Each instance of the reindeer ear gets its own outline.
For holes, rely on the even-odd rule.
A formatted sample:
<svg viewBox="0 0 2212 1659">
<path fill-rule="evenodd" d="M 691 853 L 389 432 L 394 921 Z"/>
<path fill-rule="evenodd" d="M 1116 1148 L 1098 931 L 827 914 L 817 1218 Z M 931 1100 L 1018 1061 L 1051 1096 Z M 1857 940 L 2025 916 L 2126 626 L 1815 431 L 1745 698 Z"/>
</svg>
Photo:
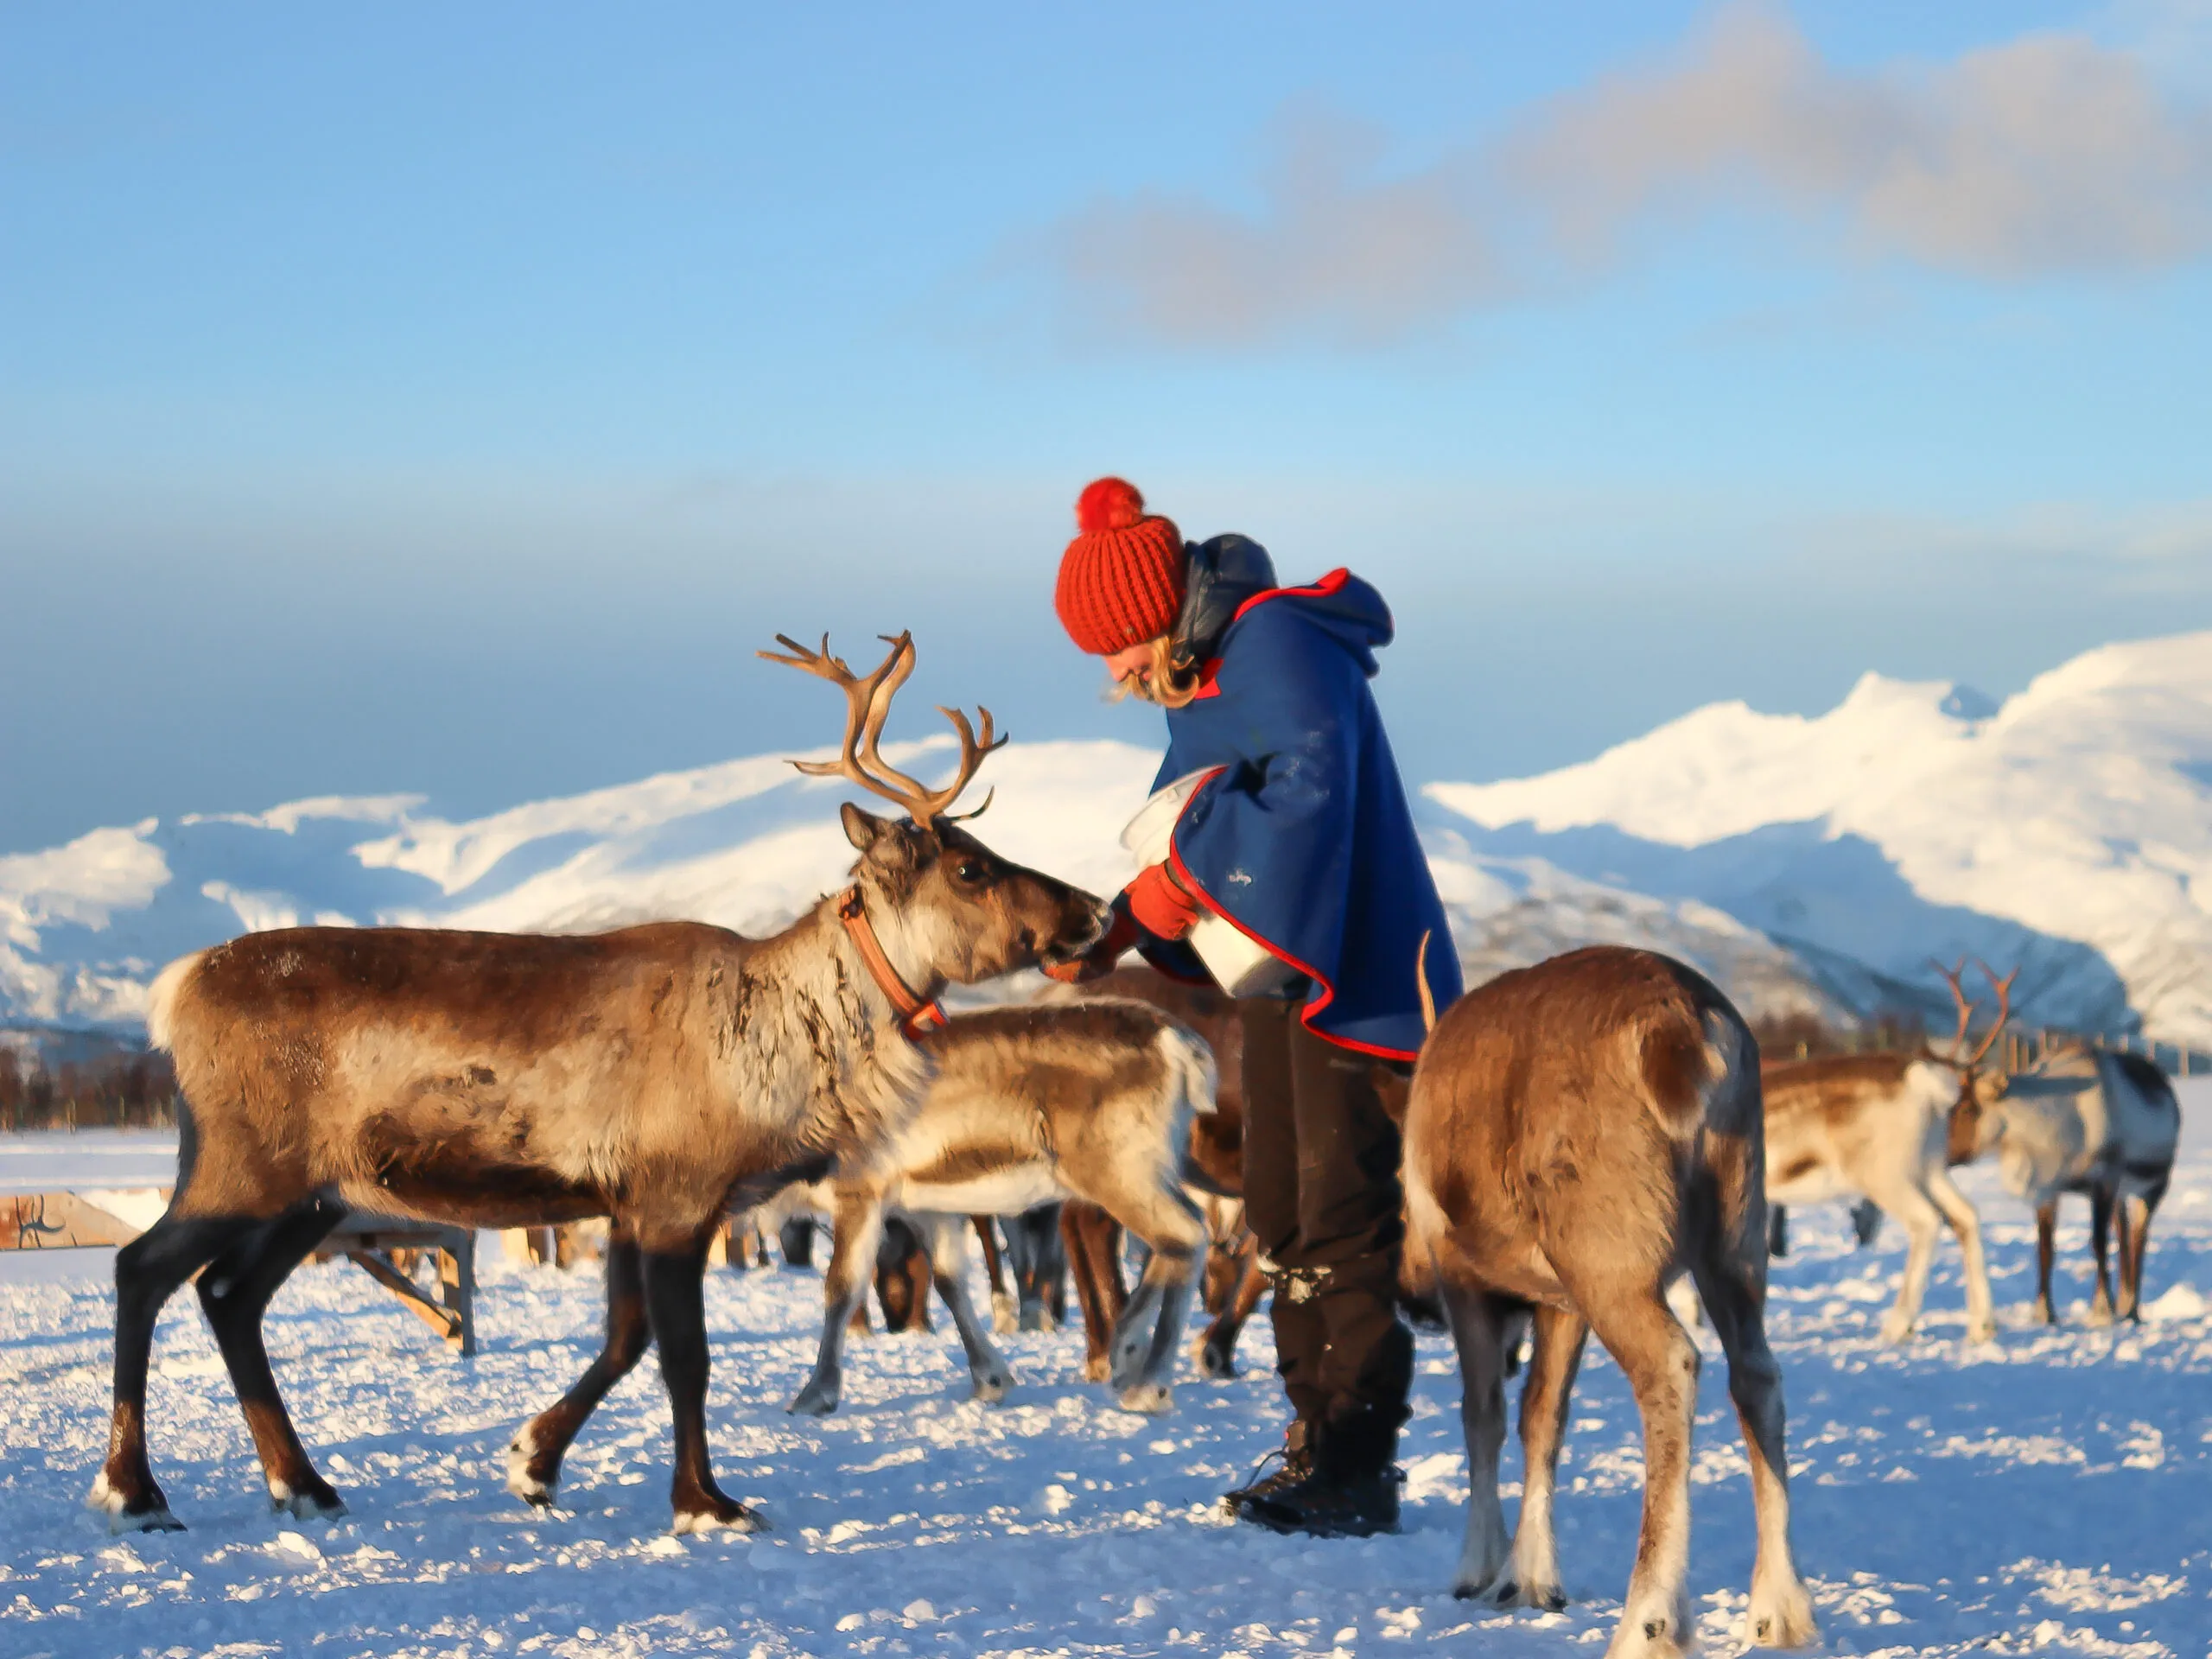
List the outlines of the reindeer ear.
<svg viewBox="0 0 2212 1659">
<path fill-rule="evenodd" d="M 848 801 L 841 806 L 841 821 L 852 847 L 864 854 L 870 850 L 890 826 L 888 820 L 873 815 Z"/>
</svg>

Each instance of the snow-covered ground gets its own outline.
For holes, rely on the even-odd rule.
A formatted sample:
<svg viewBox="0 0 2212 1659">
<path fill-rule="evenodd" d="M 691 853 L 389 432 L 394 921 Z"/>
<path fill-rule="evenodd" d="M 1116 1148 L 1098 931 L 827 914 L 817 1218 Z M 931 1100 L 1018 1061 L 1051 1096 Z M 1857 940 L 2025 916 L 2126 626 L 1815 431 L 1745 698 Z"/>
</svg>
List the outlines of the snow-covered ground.
<svg viewBox="0 0 2212 1659">
<path fill-rule="evenodd" d="M 481 1356 L 448 1359 L 411 1316 L 352 1268 L 303 1269 L 272 1309 L 269 1342 L 305 1436 L 353 1507 L 334 1524 L 271 1518 L 221 1363 L 188 1294 L 162 1319 L 151 1407 L 156 1465 L 188 1533 L 115 1539 L 78 1503 L 104 1449 L 111 1296 L 93 1261 L 57 1282 L 0 1282 L 0 1652 L 29 1655 L 1162 1654 L 1548 1653 L 1603 1641 L 1633 1551 L 1641 1466 L 1636 1416 L 1617 1369 L 1594 1351 L 1577 1392 L 1558 1515 L 1573 1607 L 1560 1615 L 1483 1612 L 1446 1595 L 1465 1497 L 1449 1344 L 1423 1338 L 1402 1536 L 1362 1542 L 1293 1542 L 1221 1523 L 1211 1501 L 1275 1440 L 1281 1424 L 1264 1321 L 1247 1336 L 1245 1374 L 1224 1384 L 1182 1379 L 1172 1416 L 1130 1417 L 1081 1382 L 1076 1332 L 1007 1338 L 1021 1382 L 1001 1408 L 971 1405 L 950 1333 L 857 1344 L 841 1414 L 819 1422 L 783 1414 L 811 1357 L 821 1286 L 812 1272 L 715 1273 L 709 1282 L 716 1366 L 709 1421 L 726 1484 L 765 1509 L 773 1529 L 759 1538 L 668 1536 L 666 1411 L 651 1363 L 613 1393 L 571 1454 L 563 1511 L 535 1515 L 505 1494 L 500 1452 L 515 1426 L 563 1390 L 594 1350 L 601 1302 L 591 1277 L 486 1262 Z M 1942 1253 L 1923 1335 L 1895 1350 L 1876 1336 L 1903 1257 L 1896 1228 L 1858 1253 L 1840 1211 L 1800 1212 L 1776 1276 L 1769 1322 L 1788 1377 L 1797 1544 L 1832 1651 L 1874 1654 L 2053 1651 L 2201 1656 L 2212 1638 L 2212 1087 L 2188 1085 L 2184 1159 L 2153 1235 L 2151 1319 L 2139 1330 L 2084 1326 L 2085 1206 L 2066 1211 L 2067 1323 L 2031 1330 L 2018 1311 L 2032 1290 L 2032 1225 L 1985 1169 L 1967 1172 L 1988 1227 L 2004 1329 L 1994 1344 L 1967 1346 L 1955 1250 Z M 1702 1382 L 1692 1585 L 1708 1647 L 1732 1650 L 1753 1546 L 1745 1468 L 1716 1357 Z"/>
</svg>

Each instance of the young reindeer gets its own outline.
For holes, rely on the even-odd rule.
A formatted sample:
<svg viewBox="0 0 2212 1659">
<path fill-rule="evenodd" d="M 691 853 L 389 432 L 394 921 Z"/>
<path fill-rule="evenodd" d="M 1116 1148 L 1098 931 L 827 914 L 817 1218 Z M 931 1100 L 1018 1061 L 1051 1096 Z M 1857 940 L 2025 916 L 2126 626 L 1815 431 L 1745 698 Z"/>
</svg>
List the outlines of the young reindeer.
<svg viewBox="0 0 2212 1659">
<path fill-rule="evenodd" d="M 995 1402 L 1014 1380 L 965 1287 L 969 1217 L 976 1214 L 1019 1215 L 1045 1203 L 1078 1197 L 1099 1206 L 1151 1247 L 1151 1260 L 1115 1328 L 1109 1345 L 1109 1379 L 1121 1406 L 1134 1412 L 1162 1413 L 1173 1404 L 1168 1382 L 1206 1235 L 1196 1208 L 1182 1189 L 1191 1118 L 1213 1110 L 1215 1077 L 1211 1056 L 1192 1033 L 1147 1004 L 1100 999 L 1071 1004 L 1001 1007 L 959 1016 L 925 1040 L 938 1071 L 922 1106 L 870 1164 L 842 1171 L 813 1200 L 834 1211 L 834 1253 L 824 1279 L 825 1313 L 817 1367 L 790 1409 L 817 1416 L 836 1410 L 842 1394 L 842 1344 L 887 1212 L 906 1217 L 931 1250 L 937 1288 L 954 1319 L 968 1357 L 976 1399 Z"/>
<path fill-rule="evenodd" d="M 1580 1353 L 1592 1328 L 1630 1381 L 1644 1427 L 1644 1501 L 1635 1565 L 1609 1655 L 1681 1655 L 1694 1637 L 1684 1588 L 1688 1539 L 1689 1456 L 1699 1353 L 1664 1300 L 1670 1279 L 1689 1271 L 1721 1339 L 1750 1460 L 1759 1536 L 1745 1636 L 1756 1645 L 1796 1646 L 1815 1635 L 1810 1605 L 1789 1550 L 1783 1384 L 1763 1330 L 1766 1265 L 1761 1106 L 1756 1043 L 1738 1014 L 1713 985 L 1686 966 L 1650 952 L 1594 946 L 1504 975 L 1459 999 L 1433 1024 L 1414 1072 L 1405 1124 L 1406 1288 L 1418 1299 L 1443 1301 L 1460 1362 L 1471 1503 L 1454 1594 L 1548 1609 L 1565 1605 L 1551 1522 L 1557 1457 Z M 1519 1525 L 1509 1545 L 1497 1489 L 1507 1361 L 1530 1316 L 1535 1344 L 1521 1410 L 1525 1470 Z"/>
<path fill-rule="evenodd" d="M 944 984 L 1080 954 L 1106 925 L 1107 912 L 1089 894 L 998 858 L 944 816 L 994 744 L 956 715 L 963 755 L 952 783 L 934 792 L 881 765 L 874 747 L 893 696 L 913 668 L 912 640 L 901 634 L 876 672 L 861 680 L 824 651 L 782 658 L 842 685 L 849 700 L 842 761 L 801 769 L 846 776 L 907 810 L 902 821 L 842 808 L 845 833 L 860 854 L 850 885 L 766 941 L 695 923 L 663 923 L 581 938 L 397 929 L 296 928 L 245 937 L 175 963 L 156 982 L 149 1024 L 154 1042 L 174 1054 L 182 1099 L 179 1173 L 168 1212 L 118 1255 L 113 1418 L 109 1452 L 89 1498 L 119 1528 L 176 1527 L 147 1459 L 143 1411 L 150 1342 L 160 1306 L 191 1274 L 245 1413 L 274 1505 L 299 1516 L 341 1514 L 340 1497 L 311 1465 L 279 1397 L 259 1328 L 270 1296 L 349 1205 L 482 1229 L 535 1226 L 609 1215 L 607 1349 L 566 1397 L 523 1430 L 510 1454 L 510 1487 L 535 1503 L 550 1503 L 564 1447 L 605 1391 L 657 1341 L 673 1414 L 675 1529 L 756 1525 L 754 1514 L 721 1491 L 709 1468 L 703 1412 L 709 1364 L 701 1278 L 709 1237 L 733 1202 L 846 1161 L 862 1166 L 901 1128 L 928 1084 L 931 1066 L 909 1037 Z"/>
<path fill-rule="evenodd" d="M 1193 1347 L 1197 1370 L 1207 1378 L 1224 1379 L 1235 1375 L 1234 1351 L 1243 1329 L 1267 1290 L 1256 1239 L 1244 1220 L 1242 1198 L 1244 1114 L 1242 1027 L 1236 1002 L 1214 986 L 1177 981 L 1149 967 L 1130 967 L 1081 987 L 1052 986 L 1039 996 L 1042 1003 L 1066 1002 L 1096 997 L 1126 997 L 1152 1004 L 1198 1034 L 1213 1052 L 1218 1080 L 1215 1112 L 1192 1120 L 1190 1153 L 1210 1243 L 1203 1282 L 1204 1305 L 1214 1318 Z M 1062 1228 L 1085 1326 L 1088 1373 L 1096 1381 L 1104 1376 L 1109 1335 L 1127 1301 L 1119 1267 L 1124 1242 L 1122 1230 L 1110 1216 L 1077 1201 L 1065 1206 Z"/>
<path fill-rule="evenodd" d="M 1953 1158 L 1962 1160 L 1997 1149 L 2000 1177 L 2010 1192 L 2028 1201 L 2037 1218 L 2039 1282 L 2034 1315 L 2046 1324 L 2056 1322 L 2051 1289 L 2057 1204 L 2062 1193 L 2085 1192 L 2090 1200 L 2097 1286 L 2088 1319 L 2092 1325 L 2108 1324 L 2114 1317 L 2139 1321 L 2140 1293 L 2150 1223 L 2166 1189 L 2178 1143 L 2180 1107 L 2171 1084 L 2156 1065 L 2139 1056 L 2091 1049 L 2077 1044 L 2051 1051 L 2025 1071 L 1961 1090 L 1949 1122 Z M 2108 1236 L 2116 1221 L 2120 1259 L 2117 1306 L 2108 1278 Z M 2001 997 L 2006 985 L 1980 964 Z"/>
<path fill-rule="evenodd" d="M 1968 1340 L 1980 1342 L 1994 1337 L 1993 1303 L 1977 1211 L 1950 1180 L 1951 1118 L 1959 1103 L 1989 1094 L 2003 1082 L 1982 1065 L 2005 1027 L 2012 976 L 1993 982 L 1999 999 L 1998 1018 L 1969 1054 L 1967 1048 L 1975 1006 L 1962 991 L 1959 969 L 1942 969 L 1958 1007 L 1958 1026 L 1948 1051 L 1854 1055 L 1772 1066 L 1764 1072 L 1767 1197 L 1772 1204 L 1791 1205 L 1832 1200 L 1867 1200 L 1899 1223 L 1908 1235 L 1909 1253 L 1897 1300 L 1882 1325 L 1884 1340 L 1901 1343 L 1918 1319 L 1940 1225 L 1948 1224 L 1959 1238 L 1965 1265 Z"/>
</svg>

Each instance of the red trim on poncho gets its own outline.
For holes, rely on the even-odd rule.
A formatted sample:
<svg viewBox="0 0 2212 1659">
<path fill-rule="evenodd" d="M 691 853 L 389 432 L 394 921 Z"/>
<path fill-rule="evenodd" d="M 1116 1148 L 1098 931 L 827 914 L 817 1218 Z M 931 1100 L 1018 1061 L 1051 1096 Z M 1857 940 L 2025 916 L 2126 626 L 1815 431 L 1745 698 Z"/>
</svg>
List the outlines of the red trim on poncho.
<svg viewBox="0 0 2212 1659">
<path fill-rule="evenodd" d="M 1300 1007 L 1300 1022 L 1311 1034 L 1333 1046 L 1386 1059 L 1405 1062 L 1417 1061 L 1420 1051 L 1399 1050 L 1333 1035 L 1315 1027 L 1313 1020 L 1335 1001 L 1337 988 L 1328 977 L 1240 921 L 1212 897 L 1186 866 L 1171 834 L 1168 860 L 1179 880 L 1198 902 L 1273 957 L 1309 978 L 1320 988 L 1321 995 Z M 1248 601 L 1237 613 L 1266 599 L 1287 593 L 1334 593 L 1349 574 L 1341 569 L 1324 577 L 1313 589 L 1274 589 Z M 1192 791 L 1178 817 L 1178 823 L 1206 788 L 1228 768 L 1217 766 Z"/>
</svg>

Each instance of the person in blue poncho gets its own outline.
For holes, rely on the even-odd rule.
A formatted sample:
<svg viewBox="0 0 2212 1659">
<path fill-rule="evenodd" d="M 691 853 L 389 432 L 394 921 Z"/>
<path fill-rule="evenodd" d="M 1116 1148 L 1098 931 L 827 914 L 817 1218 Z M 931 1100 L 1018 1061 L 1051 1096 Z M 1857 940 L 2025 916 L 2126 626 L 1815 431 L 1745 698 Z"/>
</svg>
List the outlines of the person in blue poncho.
<svg viewBox="0 0 2212 1659">
<path fill-rule="evenodd" d="M 1244 1046 L 1246 1213 L 1271 1268 L 1278 1362 L 1294 1414 L 1280 1467 L 1226 1498 L 1235 1515 L 1280 1531 L 1333 1536 L 1395 1529 L 1398 1503 L 1395 1452 L 1412 1378 L 1413 1334 L 1398 1318 L 1395 1281 L 1402 1229 L 1399 1137 L 1378 1090 L 1381 1068 L 1408 1066 L 1425 1036 L 1417 982 L 1422 966 L 1440 1007 L 1460 992 L 1457 957 L 1369 683 L 1394 624 L 1379 593 L 1342 569 L 1304 586 L 1279 586 L 1265 549 L 1238 535 L 1190 544 L 1125 481 L 1108 477 L 1085 488 L 1058 575 L 1055 607 L 1077 646 L 1103 658 L 1121 688 L 1165 709 L 1170 742 L 1152 800 L 1132 834 L 1145 867 L 1116 902 L 1117 926 L 1069 977 L 1103 974 L 1132 946 L 1166 973 L 1216 978 L 1239 997 Z"/>
</svg>

